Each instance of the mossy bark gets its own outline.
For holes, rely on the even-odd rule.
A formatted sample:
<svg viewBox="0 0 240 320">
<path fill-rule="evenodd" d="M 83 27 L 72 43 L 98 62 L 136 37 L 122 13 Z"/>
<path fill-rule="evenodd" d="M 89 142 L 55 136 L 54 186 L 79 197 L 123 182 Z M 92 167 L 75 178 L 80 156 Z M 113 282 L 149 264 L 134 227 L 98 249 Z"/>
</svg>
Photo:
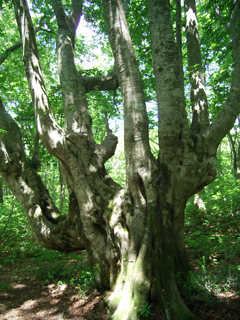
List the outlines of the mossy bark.
<svg viewBox="0 0 240 320">
<path fill-rule="evenodd" d="M 112 289 L 114 291 L 109 293 L 105 300 L 112 316 L 112 319 L 137 319 L 139 309 L 145 305 L 147 301 L 157 301 L 164 306 L 167 319 L 198 319 L 187 307 L 181 296 L 176 279 L 176 274 L 180 270 L 186 274 L 190 270 L 187 270 L 186 263 L 182 264 L 178 257 L 177 250 L 175 244 L 172 215 L 170 210 L 168 217 L 163 219 L 161 205 L 158 198 L 159 190 L 155 189 L 156 201 L 150 200 L 146 210 L 145 227 L 143 235 L 137 239 L 138 247 L 138 251 L 136 257 L 133 253 L 129 245 L 123 259 L 120 252 L 120 261 L 121 267 L 115 283 Z M 131 242 L 131 237 L 136 240 L 137 236 L 132 234 L 132 230 L 128 227 L 128 241 Z M 115 238 L 115 245 L 119 241 L 121 237 Z"/>
</svg>

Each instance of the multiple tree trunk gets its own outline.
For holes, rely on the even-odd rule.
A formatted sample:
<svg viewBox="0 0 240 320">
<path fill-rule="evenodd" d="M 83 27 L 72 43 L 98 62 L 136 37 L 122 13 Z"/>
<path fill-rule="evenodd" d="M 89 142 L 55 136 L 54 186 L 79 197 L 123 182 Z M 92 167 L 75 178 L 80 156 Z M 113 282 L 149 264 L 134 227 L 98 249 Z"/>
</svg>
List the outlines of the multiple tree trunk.
<svg viewBox="0 0 240 320">
<path fill-rule="evenodd" d="M 176 273 L 180 272 L 186 280 L 189 269 L 184 242 L 184 213 L 187 199 L 216 178 L 216 151 L 221 140 L 233 125 L 240 110 L 240 45 L 234 46 L 235 68 L 232 87 L 225 105 L 213 123 L 209 123 L 207 101 L 201 64 L 200 45 L 198 37 L 196 10 L 194 0 L 185 0 L 186 24 L 193 116 L 192 124 L 190 129 L 185 108 L 182 66 L 179 62 L 179 47 L 181 40 L 176 46 L 171 20 L 169 1 L 148 0 L 149 20 L 158 107 L 159 157 L 155 159 L 149 147 L 148 120 L 141 78 L 121 0 L 103 0 L 105 19 L 117 70 L 103 78 L 83 78 L 76 68 L 74 62 L 74 44 L 75 34 L 82 12 L 82 3 L 78 0 L 72 0 L 71 14 L 67 16 L 60 0 L 51 0 L 58 24 L 58 38 L 57 43 L 58 65 L 66 123 L 65 130 L 57 125 L 52 114 L 41 71 L 34 31 L 25 0 L 13 0 L 23 48 L 23 57 L 35 112 L 36 125 L 41 139 L 50 153 L 59 159 L 63 176 L 69 189 L 69 213 L 65 216 L 60 214 L 35 169 L 26 160 L 23 148 L 20 129 L 0 102 L 0 128 L 6 131 L 1 134 L 0 162 L 2 178 L 21 204 L 28 217 L 33 233 L 40 244 L 45 247 L 65 251 L 87 249 L 92 265 L 99 264 L 100 270 L 98 281 L 102 286 L 112 289 L 106 299 L 114 320 L 137 319 L 137 311 L 149 298 L 157 300 L 164 306 L 167 319 L 198 319 L 189 310 L 183 301 L 176 282 Z M 104 164 L 114 153 L 118 139 L 109 130 L 101 146 L 95 143 L 91 129 L 91 120 L 85 94 L 97 85 L 102 90 L 112 89 L 120 85 L 123 100 L 124 116 L 124 138 L 126 165 L 127 187 L 123 189 L 107 175 Z M 234 27 L 233 44 L 240 44 L 239 5 L 237 0 L 232 23 Z"/>
</svg>

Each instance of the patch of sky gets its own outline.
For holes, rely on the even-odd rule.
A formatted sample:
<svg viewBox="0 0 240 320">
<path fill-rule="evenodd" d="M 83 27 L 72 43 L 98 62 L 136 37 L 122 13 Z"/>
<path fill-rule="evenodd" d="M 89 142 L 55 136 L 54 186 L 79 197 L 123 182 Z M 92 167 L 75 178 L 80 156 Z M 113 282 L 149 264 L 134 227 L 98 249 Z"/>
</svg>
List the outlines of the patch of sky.
<svg viewBox="0 0 240 320">
<path fill-rule="evenodd" d="M 82 17 L 80 21 L 79 25 L 77 29 L 76 36 L 77 40 L 82 42 L 83 48 L 83 53 L 76 58 L 75 59 L 77 63 L 81 65 L 81 69 L 85 70 L 96 69 L 100 70 L 106 73 L 110 71 L 114 64 L 114 61 L 111 54 L 108 53 L 106 47 L 108 43 L 107 36 L 99 33 L 96 27 L 94 27 L 89 23 Z"/>
</svg>

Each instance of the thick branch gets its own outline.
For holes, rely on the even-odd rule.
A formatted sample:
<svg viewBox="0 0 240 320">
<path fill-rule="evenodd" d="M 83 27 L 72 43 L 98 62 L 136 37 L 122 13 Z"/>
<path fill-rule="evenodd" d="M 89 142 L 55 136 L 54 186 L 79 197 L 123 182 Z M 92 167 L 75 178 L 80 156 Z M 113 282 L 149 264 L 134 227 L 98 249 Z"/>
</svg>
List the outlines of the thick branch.
<svg viewBox="0 0 240 320">
<path fill-rule="evenodd" d="M 69 21 L 67 16 L 64 11 L 61 0 L 53 0 L 52 3 L 52 7 L 53 5 L 54 12 L 56 16 L 59 29 L 60 28 L 65 28 L 67 24 L 68 25 L 69 25 Z"/>
<path fill-rule="evenodd" d="M 233 17 L 231 23 L 231 33 L 233 38 L 233 42 L 234 62 L 235 68 L 233 74 L 232 82 L 230 91 L 222 109 L 208 129 L 204 134 L 205 138 L 212 144 L 213 148 L 218 148 L 217 147 L 225 135 L 230 131 L 233 126 L 236 119 L 240 112 L 240 0 L 237 0 Z"/>
<path fill-rule="evenodd" d="M 233 156 L 233 163 L 234 175 L 237 179 L 238 177 L 238 173 L 239 175 L 238 168 L 238 157 L 236 145 L 236 141 L 234 141 L 234 140 L 231 133 L 229 132 L 227 135 L 229 139 L 230 147 L 230 148 L 232 152 L 231 152 Z"/>
<path fill-rule="evenodd" d="M 177 155 L 181 158 L 182 150 L 181 142 L 186 136 L 184 135 L 189 133 L 186 112 L 185 108 L 184 93 L 182 89 L 181 76 L 179 60 L 171 19 L 170 5 L 168 1 L 149 0 L 148 2 L 149 24 L 153 58 L 153 62 L 156 86 L 159 119 L 158 123 L 160 152 L 160 160 L 169 163 L 175 159 L 179 162 Z M 172 150 L 175 150 L 175 157 L 172 156 Z M 161 158 L 164 153 L 164 158 Z"/>
<path fill-rule="evenodd" d="M 118 138 L 109 131 L 108 134 L 104 140 L 99 147 L 98 149 L 96 146 L 96 151 L 94 152 L 98 154 L 98 161 L 103 164 L 114 155 L 118 141 Z"/>
<path fill-rule="evenodd" d="M 240 52 L 240 16 L 239 18 L 240 10 L 240 0 L 236 1 L 236 2 L 234 11 L 230 21 L 230 27 L 232 40 L 233 54 L 233 58 L 235 62 L 238 58 L 239 60 Z"/>
<path fill-rule="evenodd" d="M 85 133 L 92 142 L 94 142 L 91 130 L 91 126 L 92 120 L 87 107 L 86 97 L 86 93 L 81 76 L 76 69 L 74 59 L 74 47 L 75 31 L 81 15 L 80 8 L 74 1 L 73 6 L 73 15 L 71 19 L 65 14 L 60 0 L 52 0 L 53 8 L 57 18 L 58 26 L 57 52 L 58 62 L 58 70 L 62 91 L 63 103 L 65 115 L 65 124 L 67 132 Z M 78 9 L 78 15 L 76 12 Z"/>
<path fill-rule="evenodd" d="M 0 59 L 0 65 L 2 65 L 4 61 L 8 58 L 9 55 L 21 47 L 22 47 L 22 41 L 19 41 L 19 42 L 7 49 L 1 54 Z M 35 28 L 35 35 L 38 31 L 42 30 L 48 32 L 52 32 L 50 31 L 42 28 L 44 21 L 45 16 L 46 15 L 42 16 L 39 22 Z"/>
<path fill-rule="evenodd" d="M 71 224 L 69 218 L 64 216 L 60 215 L 40 177 L 32 166 L 26 160 L 24 152 L 20 129 L 16 123 L 5 110 L 0 99 L 0 129 L 5 131 L 5 133 L 0 133 L 0 172 L 5 183 L 9 188 L 20 203 L 28 218 L 33 234 L 38 242 L 44 247 L 64 251 L 72 251 L 85 248 L 83 243 L 75 229 Z"/>
<path fill-rule="evenodd" d="M 56 123 L 50 113 L 50 106 L 46 90 L 40 65 L 38 51 L 35 36 L 33 25 L 29 13 L 27 5 L 25 0 L 14 0 L 15 13 L 23 45 L 23 57 L 28 81 L 33 103 L 38 131 L 43 142 L 49 151 L 60 158 L 63 156 L 62 147 L 63 135 L 63 131 Z"/>
<path fill-rule="evenodd" d="M 204 133 L 204 137 L 208 140 L 214 149 L 216 149 L 221 141 L 224 137 L 232 128 L 237 117 L 240 112 L 240 67 L 235 65 L 235 69 L 233 75 L 232 86 L 228 95 L 228 97 L 222 109 L 209 127 Z"/>
<path fill-rule="evenodd" d="M 148 120 L 146 111 L 145 100 L 142 84 L 141 76 L 138 67 L 135 54 L 127 24 L 122 1 L 110 0 L 112 1 L 104 1 L 104 8 L 108 31 L 109 39 L 115 59 L 119 82 L 122 94 L 124 111 L 125 135 L 125 148 L 127 157 L 130 157 L 126 161 L 137 167 L 134 170 L 129 168 L 131 172 L 138 171 L 137 166 L 141 167 L 143 164 L 137 155 L 141 149 L 145 156 L 150 156 L 150 151 L 148 137 Z"/>
<path fill-rule="evenodd" d="M 94 90 L 99 91 L 112 90 L 116 90 L 119 86 L 118 77 L 115 68 L 114 69 L 114 70 L 107 75 L 106 76 L 96 77 L 84 77 L 83 80 L 83 84 L 86 90 L 86 93 Z"/>
<path fill-rule="evenodd" d="M 70 17 L 70 18 L 72 21 L 73 27 L 74 25 L 74 27 L 75 32 L 77 28 L 80 20 L 80 18 L 82 14 L 82 0 L 72 0 L 72 11 Z"/>
<path fill-rule="evenodd" d="M 191 128 L 194 133 L 200 133 L 204 131 L 208 126 L 210 122 L 209 119 L 207 99 L 205 88 L 205 84 L 204 77 L 202 69 L 202 62 L 200 48 L 200 44 L 198 30 L 198 24 L 196 12 L 196 7 L 195 0 L 185 0 L 184 4 L 185 8 L 186 22 L 187 49 L 188 53 L 188 63 L 190 74 L 191 96 L 191 100 L 193 115 L 192 124 Z"/>
<path fill-rule="evenodd" d="M 67 16 L 64 10 L 61 0 L 52 0 L 52 5 L 57 19 L 58 27 L 58 28 L 62 28 L 64 29 L 69 28 L 69 30 L 72 34 L 72 40 L 74 44 L 74 39 L 76 30 L 80 21 L 80 18 L 82 14 L 82 0 L 72 0 L 71 12 L 70 16 Z"/>
<path fill-rule="evenodd" d="M 15 51 L 21 47 L 22 47 L 22 41 L 19 42 L 9 48 L 4 52 L 1 54 L 0 59 L 0 64 L 1 66 L 8 57 L 11 53 Z"/>
<path fill-rule="evenodd" d="M 176 4 L 176 29 L 177 47 L 179 61 L 180 75 L 181 87 L 184 93 L 184 75 L 183 71 L 182 52 L 182 18 L 181 5 L 181 1 L 179 0 L 175 0 Z"/>
</svg>

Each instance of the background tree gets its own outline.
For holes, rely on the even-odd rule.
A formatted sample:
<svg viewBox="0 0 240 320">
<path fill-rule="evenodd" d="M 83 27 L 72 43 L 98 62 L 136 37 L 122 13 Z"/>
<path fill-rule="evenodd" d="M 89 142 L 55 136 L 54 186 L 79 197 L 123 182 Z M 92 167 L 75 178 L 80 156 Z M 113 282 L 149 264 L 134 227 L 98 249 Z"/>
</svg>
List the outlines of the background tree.
<svg viewBox="0 0 240 320">
<path fill-rule="evenodd" d="M 3 203 L 4 199 L 3 201 L 3 183 L 1 177 L 0 180 L 0 203 Z"/>
<path fill-rule="evenodd" d="M 239 112 L 240 90 L 240 55 L 239 0 L 228 6 L 233 52 L 233 69 L 231 86 L 224 104 L 214 120 L 210 121 L 206 95 L 195 2 L 191 0 L 185 0 L 186 32 L 192 113 L 191 125 L 189 126 L 185 103 L 180 49 L 181 45 L 181 32 L 179 18 L 179 1 L 176 27 L 177 43 L 174 34 L 169 1 L 150 0 L 142 5 L 144 12 L 148 12 L 158 109 L 158 130 L 159 150 L 157 158 L 152 153 L 149 142 L 148 119 L 145 102 L 144 88 L 125 14 L 126 9 L 120 0 L 104 0 L 103 5 L 108 34 L 116 66 L 107 76 L 85 77 L 77 70 L 74 59 L 75 39 L 76 30 L 82 13 L 82 2 L 75 0 L 64 6 L 60 0 L 52 0 L 52 6 L 57 20 L 57 58 L 64 114 L 64 130 L 54 118 L 40 65 L 38 48 L 33 26 L 26 2 L 22 0 L 14 0 L 15 13 L 22 40 L 23 58 L 33 106 L 37 132 L 45 148 L 59 160 L 61 173 L 68 187 L 69 207 L 67 215 L 61 215 L 38 174 L 36 163 L 26 160 L 20 128 L 6 111 L 1 100 L 0 107 L 1 149 L 0 157 L 2 177 L 26 212 L 32 231 L 38 242 L 45 247 L 65 251 L 72 251 L 86 248 L 92 264 L 100 264 L 99 283 L 113 290 L 107 300 L 114 319 L 136 319 L 139 307 L 145 304 L 150 294 L 163 305 L 168 319 L 191 319 L 198 318 L 189 311 L 180 294 L 176 280 L 176 273 L 181 273 L 186 280 L 190 268 L 186 255 L 184 240 L 184 213 L 187 199 L 215 179 L 217 164 L 216 154 L 218 145 L 231 128 Z M 92 121 L 86 99 L 87 92 L 98 90 L 116 90 L 120 84 L 124 115 L 124 147 L 126 167 L 126 188 L 122 188 L 108 176 L 104 165 L 114 154 L 118 139 L 111 131 L 106 120 L 106 136 L 100 145 L 96 143 L 92 130 Z M 47 4 L 45 8 L 50 9 L 51 5 Z M 133 0 L 131 8 L 136 4 Z"/>
</svg>

